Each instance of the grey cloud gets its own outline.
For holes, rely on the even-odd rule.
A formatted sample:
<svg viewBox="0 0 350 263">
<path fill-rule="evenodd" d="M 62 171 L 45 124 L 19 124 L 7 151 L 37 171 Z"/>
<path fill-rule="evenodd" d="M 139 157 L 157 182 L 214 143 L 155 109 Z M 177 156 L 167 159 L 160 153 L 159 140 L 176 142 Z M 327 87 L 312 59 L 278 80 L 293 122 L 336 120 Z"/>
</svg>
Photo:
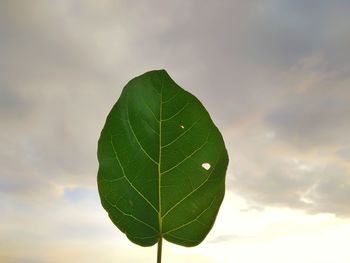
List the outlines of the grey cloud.
<svg viewBox="0 0 350 263">
<path fill-rule="evenodd" d="M 334 39 L 335 37 L 339 38 L 348 33 L 349 29 L 342 26 L 349 4 L 345 1 L 336 1 L 336 4 L 326 1 L 281 1 L 276 3 L 264 5 L 256 17 L 257 27 L 255 40 L 259 40 L 254 50 L 257 57 L 262 57 L 266 61 L 273 62 L 285 68 L 295 64 L 301 58 L 309 55 L 315 51 L 321 50 L 330 58 L 337 54 L 343 53 L 347 49 L 341 48 L 335 48 L 336 45 L 340 46 Z M 338 57 L 338 60 L 344 61 L 345 58 Z M 329 36 L 334 33 L 339 34 L 338 36 Z"/>
<path fill-rule="evenodd" d="M 349 160 L 350 160 L 350 147 L 344 147 L 340 149 L 337 152 L 338 156 L 339 156 L 344 159 Z"/>
<path fill-rule="evenodd" d="M 350 139 L 348 135 L 350 130 L 350 124 L 349 120 L 350 112 L 350 94 L 346 88 L 336 91 L 336 87 L 328 86 L 324 88 L 314 88 L 304 93 L 292 94 L 286 98 L 282 103 L 266 115 L 266 120 L 276 131 L 278 136 L 282 137 L 287 141 L 301 147 L 307 147 L 327 145 L 350 145 Z"/>
<path fill-rule="evenodd" d="M 66 184 L 85 184 L 94 185 L 97 166 L 95 154 L 97 139 L 106 115 L 118 96 L 123 85 L 133 76 L 154 68 L 166 68 L 176 81 L 201 99 L 219 126 L 223 128 L 230 127 L 249 119 L 252 131 L 258 131 L 263 126 L 271 127 L 281 140 L 316 148 L 325 142 L 333 143 L 336 135 L 342 130 L 337 142 L 343 144 L 346 140 L 348 107 L 345 102 L 347 90 L 339 87 L 347 74 L 348 42 L 348 20 L 344 1 L 326 2 L 310 2 L 307 6 L 294 1 L 233 1 L 207 2 L 201 5 L 192 1 L 155 2 L 151 4 L 147 1 L 105 1 L 101 2 L 89 1 L 33 1 L 29 4 L 24 1 L 2 1 L 0 11 L 1 52 L 0 69 L 1 97 L 0 116 L 5 128 L 0 131 L 4 160 L 16 159 L 24 164 L 20 168 L 29 172 L 39 185 Z M 280 202 L 285 205 L 299 207 L 305 204 L 290 199 L 299 196 L 292 191 L 303 191 L 312 184 L 313 180 L 293 175 L 291 170 L 286 174 L 282 167 L 272 165 L 273 161 L 253 167 L 265 171 L 265 179 L 258 182 L 266 184 L 264 197 L 248 171 L 236 175 L 235 184 L 248 191 L 240 193 L 254 200 L 261 200 L 264 204 Z M 305 68 L 290 72 L 292 67 L 298 67 L 301 59 L 312 56 L 315 50 L 324 56 L 321 68 L 315 69 L 322 74 L 342 70 L 331 84 L 338 87 L 336 92 L 329 90 L 309 91 L 303 94 L 294 94 L 295 87 L 285 79 L 292 73 L 291 78 L 304 79 Z M 0 175 L 8 194 L 20 194 L 36 188 L 29 183 L 26 190 L 20 183 L 24 175 L 15 169 L 17 163 L 9 161 L 1 164 L 9 173 Z M 332 132 L 326 128 L 330 125 L 338 128 Z M 289 187 L 289 191 L 281 191 L 282 184 Z M 232 160 L 236 157 L 233 150 L 241 150 L 237 147 L 232 150 Z M 257 189 L 256 195 L 248 189 Z M 306 72 L 312 75 L 314 68 Z M 316 124 L 309 124 L 317 118 Z M 249 160 L 252 153 L 246 153 Z M 259 113 L 267 118 L 261 119 Z"/>
<path fill-rule="evenodd" d="M 258 204 L 283 207 L 289 207 L 301 209 L 306 209 L 309 205 L 302 201 L 302 197 L 315 182 L 315 175 L 307 172 L 298 171 L 296 167 L 290 163 L 282 161 L 278 162 L 277 160 L 259 175 L 250 174 L 248 175 L 243 173 L 237 172 L 232 183 L 235 192 L 239 193 L 248 199 L 248 200 L 253 202 L 253 205 Z"/>
<path fill-rule="evenodd" d="M 228 189 L 240 195 L 246 199 L 251 209 L 264 209 L 264 207 L 287 207 L 302 210 L 308 213 L 332 213 L 341 217 L 350 217 L 349 195 L 350 191 L 348 163 L 337 156 L 337 152 L 321 149 L 325 146 L 314 147 L 310 150 L 294 147 L 289 143 L 282 140 L 272 134 L 266 133 L 266 129 L 261 128 L 260 132 L 254 131 L 244 132 L 239 136 L 232 138 L 230 152 L 233 176 L 228 179 Z"/>
<path fill-rule="evenodd" d="M 86 255 L 86 238 L 102 240 L 104 233 L 110 233 L 112 225 L 107 223 L 100 230 L 99 219 L 93 211 L 103 210 L 98 201 L 96 187 L 96 143 L 105 118 L 126 82 L 134 76 L 154 68 L 165 68 L 179 84 L 200 98 L 224 133 L 230 155 L 230 170 L 233 174 L 227 176 L 228 190 L 238 194 L 248 201 L 251 208 L 262 209 L 267 206 L 290 207 L 312 213 L 331 213 L 349 218 L 349 185 L 348 156 L 350 127 L 347 121 L 349 114 L 349 70 L 350 52 L 349 1 L 281 1 L 269 0 L 205 1 L 200 4 L 194 1 L 114 1 L 104 0 L 70 1 L 13 1 L 0 1 L 0 168 L 0 206 L 4 222 L 0 237 L 0 244 L 10 253 L 9 260 L 37 260 L 38 255 L 31 257 L 29 250 L 41 252 L 37 248 L 56 250 L 57 242 L 73 241 L 85 249 L 80 255 Z M 247 237 L 224 235 L 210 241 L 217 244 Z M 90 189 L 96 196 L 85 195 L 71 189 Z"/>
<path fill-rule="evenodd" d="M 0 83 L 1 88 L 0 91 L 0 118 L 6 118 L 5 114 L 10 116 L 13 117 L 20 117 L 17 115 L 25 114 L 27 110 L 31 109 L 29 103 L 25 101 L 25 99 L 18 94 L 12 89 L 11 90 L 11 86 L 8 82 L 2 81 Z"/>
<path fill-rule="evenodd" d="M 350 217 L 350 212 L 349 199 L 350 187 L 348 173 L 337 166 L 330 164 L 325 168 L 313 171 L 301 170 L 282 163 L 280 167 L 267 172 L 260 176 L 241 174 L 236 174 L 232 185 L 234 186 L 233 191 L 240 194 L 248 200 L 252 207 L 257 205 L 266 206 L 287 207 L 304 210 L 309 213 L 332 213 L 342 217 Z"/>
<path fill-rule="evenodd" d="M 329 67 L 338 67 L 346 61 L 346 47 L 338 47 L 337 41 L 329 42 L 329 32 L 337 31 L 339 35 L 330 38 L 340 38 L 347 34 L 348 29 L 339 26 L 333 22 L 346 18 L 346 14 L 332 7 L 327 3 L 320 4 L 315 2 L 309 3 L 307 8 L 303 4 L 284 1 L 278 3 L 274 2 L 226 2 L 222 3 L 211 3 L 199 7 L 187 4 L 184 12 L 174 12 L 172 16 L 168 9 L 164 9 L 168 19 L 164 30 L 145 28 L 144 34 L 154 36 L 156 40 L 161 40 L 153 46 L 141 47 L 139 52 L 159 50 L 161 55 L 168 54 L 164 61 L 168 64 L 167 58 L 171 58 L 171 70 L 176 65 L 176 72 L 187 84 L 206 104 L 222 126 L 229 122 L 233 122 L 262 110 L 275 102 L 283 93 L 294 88 L 286 84 L 283 79 L 293 65 L 297 64 L 300 59 L 313 55 L 314 51 L 323 53 Z M 178 3 L 170 8 L 177 10 L 182 5 Z M 340 55 L 336 61 L 333 57 L 335 52 Z M 133 40 L 138 45 L 137 36 Z M 173 57 L 175 51 L 180 54 Z M 158 44 L 164 42 L 164 47 Z M 183 61 L 190 62 L 183 65 Z"/>
<path fill-rule="evenodd" d="M 47 3 L 42 5 L 32 3 L 28 5 L 8 1 L 1 3 L 1 31 L 5 32 L 1 40 L 0 51 L 2 55 L 0 66 L 2 70 L 0 74 L 0 118 L 3 125 L 0 134 L 2 145 L 0 153 L 2 170 L 1 177 L 1 192 L 9 196 L 20 198 L 27 201 L 37 201 L 39 195 L 43 199 L 54 196 L 57 185 L 78 184 L 94 184 L 95 174 L 97 169 L 95 159 L 96 145 L 99 129 L 102 125 L 105 111 L 111 106 L 111 102 L 104 103 L 109 94 L 117 94 L 120 88 L 115 89 L 111 84 L 113 76 L 102 73 L 98 66 L 92 63 L 84 43 L 79 43 L 74 37 L 74 33 L 70 33 L 64 23 L 55 17 L 56 13 L 48 8 Z M 100 87 L 113 92 L 101 92 L 95 87 Z M 101 121 L 92 121 L 97 119 Z"/>
<path fill-rule="evenodd" d="M 340 167 L 334 166 L 330 166 L 325 169 L 322 176 L 319 180 L 315 187 L 309 194 L 310 199 L 314 201 L 315 205 L 312 206 L 308 209 L 312 212 L 320 212 L 320 211 L 332 213 L 345 217 L 349 217 L 350 213 L 350 207 L 349 203 L 350 197 L 350 183 L 349 176 L 348 172 Z"/>
</svg>

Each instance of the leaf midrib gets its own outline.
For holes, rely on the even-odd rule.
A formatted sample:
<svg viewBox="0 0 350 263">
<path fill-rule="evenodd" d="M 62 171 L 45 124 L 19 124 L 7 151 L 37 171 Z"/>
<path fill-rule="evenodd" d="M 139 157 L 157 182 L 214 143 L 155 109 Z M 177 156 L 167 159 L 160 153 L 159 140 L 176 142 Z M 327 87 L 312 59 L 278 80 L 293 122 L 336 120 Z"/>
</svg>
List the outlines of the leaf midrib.
<svg viewBox="0 0 350 263">
<path fill-rule="evenodd" d="M 161 167 L 162 143 L 162 117 L 163 97 L 162 99 L 163 91 L 164 80 L 165 79 L 161 78 L 161 83 L 160 100 L 159 119 L 159 147 L 158 166 L 158 211 L 159 231 L 159 235 L 160 233 L 159 239 L 162 239 L 162 218 L 161 199 Z"/>
</svg>

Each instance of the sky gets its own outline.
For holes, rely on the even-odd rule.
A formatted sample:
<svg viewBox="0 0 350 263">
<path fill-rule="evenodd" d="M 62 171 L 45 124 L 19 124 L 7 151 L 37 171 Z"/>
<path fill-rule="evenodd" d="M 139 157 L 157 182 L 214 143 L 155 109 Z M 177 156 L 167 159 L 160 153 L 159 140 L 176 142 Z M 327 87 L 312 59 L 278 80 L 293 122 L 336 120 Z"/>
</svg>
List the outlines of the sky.
<svg viewBox="0 0 350 263">
<path fill-rule="evenodd" d="M 163 262 L 239 263 L 350 263 L 350 123 L 350 2 L 346 0 L 297 0 L 147 1 L 134 1 L 0 0 L 0 262 L 17 263 L 69 263 L 156 262 L 156 246 L 144 248 L 131 243 L 112 223 L 100 204 L 96 183 L 98 165 L 96 154 L 98 137 L 108 113 L 119 96 L 124 85 L 132 78 L 149 70 L 165 68 L 178 84 L 200 99 L 223 134 L 230 160 L 226 178 L 226 194 L 213 229 L 198 247 L 186 248 L 164 242 L 163 249 Z"/>
</svg>

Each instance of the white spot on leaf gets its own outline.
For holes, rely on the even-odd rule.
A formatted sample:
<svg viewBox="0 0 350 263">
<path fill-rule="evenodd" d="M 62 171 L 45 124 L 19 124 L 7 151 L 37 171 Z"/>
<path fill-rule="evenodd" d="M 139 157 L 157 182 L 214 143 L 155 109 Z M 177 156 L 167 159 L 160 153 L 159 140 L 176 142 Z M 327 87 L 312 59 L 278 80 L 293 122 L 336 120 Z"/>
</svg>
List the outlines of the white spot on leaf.
<svg viewBox="0 0 350 263">
<path fill-rule="evenodd" d="M 185 128 L 184 125 L 181 124 L 180 126 L 183 130 Z"/>
<path fill-rule="evenodd" d="M 204 169 L 209 170 L 211 166 L 209 163 L 204 163 L 201 165 Z"/>
</svg>

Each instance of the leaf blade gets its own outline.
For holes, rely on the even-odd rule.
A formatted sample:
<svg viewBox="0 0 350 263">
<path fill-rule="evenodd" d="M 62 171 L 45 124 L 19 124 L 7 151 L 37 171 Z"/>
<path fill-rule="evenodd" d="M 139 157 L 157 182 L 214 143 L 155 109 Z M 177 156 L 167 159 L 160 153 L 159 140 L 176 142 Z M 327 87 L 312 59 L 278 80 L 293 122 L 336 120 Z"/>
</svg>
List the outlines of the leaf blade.
<svg viewBox="0 0 350 263">
<path fill-rule="evenodd" d="M 131 241 L 143 246 L 154 245 L 161 237 L 179 245 L 190 246 L 199 244 L 205 237 L 213 225 L 224 195 L 225 185 L 225 175 L 228 162 L 228 157 L 222 136 L 199 100 L 176 84 L 164 70 L 148 72 L 130 81 L 125 87 L 120 97 L 108 116 L 98 143 L 98 157 L 99 163 L 98 186 L 102 204 L 115 225 L 128 236 Z M 112 146 L 108 146 L 108 137 Z"/>
</svg>

